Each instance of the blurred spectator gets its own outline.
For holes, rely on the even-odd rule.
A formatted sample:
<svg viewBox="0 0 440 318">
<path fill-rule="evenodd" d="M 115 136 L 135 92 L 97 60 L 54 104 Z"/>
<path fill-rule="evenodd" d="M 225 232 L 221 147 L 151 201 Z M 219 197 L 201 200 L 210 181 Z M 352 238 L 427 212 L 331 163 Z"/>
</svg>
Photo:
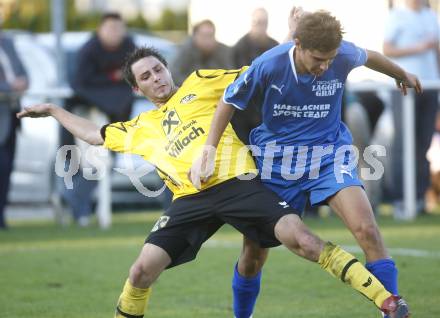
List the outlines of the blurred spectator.
<svg viewBox="0 0 440 318">
<path fill-rule="evenodd" d="M 431 185 L 428 189 L 426 196 L 426 208 L 427 212 L 432 212 L 439 206 L 440 202 L 440 110 L 437 114 L 436 125 L 436 130 L 433 136 L 431 144 L 427 154 L 427 158 L 430 163 Z"/>
<path fill-rule="evenodd" d="M 129 118 L 134 97 L 130 87 L 123 78 L 122 69 L 125 58 L 135 47 L 133 40 L 127 35 L 125 23 L 118 13 L 106 13 L 102 18 L 97 31 L 84 45 L 78 53 L 76 71 L 72 80 L 72 86 L 75 92 L 75 98 L 67 102 L 69 110 L 95 121 L 99 124 L 103 122 L 109 122 L 125 121 Z M 81 227 L 89 224 L 89 216 L 92 210 L 92 197 L 93 191 L 96 186 L 96 181 L 85 180 L 79 172 L 73 179 L 74 186 L 72 190 L 64 189 L 62 196 L 71 208 L 75 219 Z M 81 150 L 81 158 L 84 159 L 86 145 L 76 140 Z M 73 143 L 66 137 L 67 131 L 63 132 L 62 144 Z M 83 168 L 87 165 L 86 160 L 80 160 Z"/>
<path fill-rule="evenodd" d="M 268 20 L 268 12 L 263 8 L 259 8 L 253 11 L 251 19 L 251 30 L 238 41 L 232 49 L 232 56 L 235 69 L 246 65 L 250 65 L 255 58 L 278 44 L 279 43 L 267 35 Z M 244 110 L 246 111 L 239 112 L 235 112 L 231 123 L 238 136 L 245 144 L 249 144 L 249 134 L 251 130 L 259 125 L 261 121 L 261 111 L 254 104 Z"/>
<path fill-rule="evenodd" d="M 436 13 L 427 7 L 424 0 L 406 0 L 404 8 L 391 10 L 385 33 L 384 54 L 392 58 L 395 62 L 408 71 L 418 76 L 422 83 L 426 80 L 440 80 L 438 59 L 439 53 L 439 27 Z M 438 94 L 436 90 L 426 90 L 422 93 L 415 96 L 415 111 L 416 151 L 415 158 L 417 185 L 417 209 L 419 214 L 424 211 L 424 195 L 430 183 L 429 164 L 426 158 L 426 154 L 431 142 L 438 104 Z M 395 129 L 395 138 L 392 153 L 394 182 L 395 186 L 395 214 L 398 218 L 403 211 L 402 206 L 402 150 L 402 109 L 401 97 L 395 94 L 392 104 Z"/>
<path fill-rule="evenodd" d="M 20 95 L 28 86 L 28 79 L 23 65 L 19 58 L 14 46 L 12 39 L 7 38 L 3 33 L 0 33 L 0 230 L 7 227 L 5 220 L 4 214 L 10 182 L 10 177 L 12 170 L 15 150 L 16 132 L 18 125 L 18 121 L 14 114 L 19 110 L 19 99 Z"/>
<path fill-rule="evenodd" d="M 213 22 L 209 20 L 204 20 L 194 25 L 192 35 L 183 44 L 177 53 L 175 58 L 171 65 L 171 71 L 177 85 L 181 85 L 184 79 L 190 75 L 194 71 L 200 69 L 229 69 L 233 68 L 233 64 L 231 54 L 231 49 L 225 45 L 217 41 L 215 37 L 215 26 Z"/>
<path fill-rule="evenodd" d="M 232 49 L 232 54 L 234 66 L 235 68 L 239 68 L 245 65 L 250 65 L 255 58 L 264 52 L 279 44 L 279 43 L 267 34 L 268 22 L 268 12 L 263 8 L 259 8 L 253 11 L 251 21 L 251 28 L 249 32 L 241 38 L 238 41 Z"/>
<path fill-rule="evenodd" d="M 89 106 L 95 106 L 109 117 L 110 121 L 123 121 L 128 119 L 134 98 L 130 87 L 124 80 L 122 74 L 122 68 L 126 55 L 134 49 L 135 45 L 131 37 L 127 35 L 125 24 L 121 17 L 118 13 L 108 13 L 103 16 L 97 31 L 85 45 L 81 49 L 78 54 L 78 63 L 72 85 L 76 93 Z"/>
<path fill-rule="evenodd" d="M 240 39 L 233 48 L 234 66 L 238 68 L 246 65 L 250 65 L 254 59 L 265 51 L 279 44 L 267 35 L 268 17 L 267 11 L 262 8 L 257 8 L 252 14 L 252 23 L 250 32 Z M 231 123 L 237 135 L 245 144 L 249 144 L 249 134 L 252 129 L 260 125 L 261 121 L 261 110 L 255 105 L 250 105 L 243 111 L 234 113 Z M 299 19 L 304 15 L 310 13 L 305 11 L 300 7 L 293 7 L 290 12 L 287 20 L 288 28 L 288 33 L 284 42 L 292 41 L 295 30 Z"/>
<path fill-rule="evenodd" d="M 379 119 L 385 108 L 383 101 L 379 98 L 375 92 L 371 91 L 371 92 L 368 91 L 364 92 L 359 92 L 355 94 L 356 97 L 360 104 L 363 108 L 365 112 L 366 118 L 366 122 L 368 129 L 369 133 L 368 137 L 372 138 L 371 137 L 372 132 L 373 133 L 375 129 Z"/>
<path fill-rule="evenodd" d="M 359 172 L 361 168 L 369 168 L 370 166 L 364 161 L 364 152 L 367 147 L 372 144 L 372 141 L 375 136 L 375 130 L 380 117 L 385 108 L 383 101 L 377 96 L 375 92 L 359 92 L 354 94 L 349 92 L 344 94 L 344 98 L 346 107 L 343 107 L 343 112 L 344 122 L 348 125 L 353 137 L 353 145 L 355 145 L 359 151 Z M 381 184 L 380 180 L 363 180 L 364 187 L 372 205 L 374 212 L 376 207 L 380 204 L 382 197 Z M 361 177 L 363 176 L 359 173 Z"/>
</svg>

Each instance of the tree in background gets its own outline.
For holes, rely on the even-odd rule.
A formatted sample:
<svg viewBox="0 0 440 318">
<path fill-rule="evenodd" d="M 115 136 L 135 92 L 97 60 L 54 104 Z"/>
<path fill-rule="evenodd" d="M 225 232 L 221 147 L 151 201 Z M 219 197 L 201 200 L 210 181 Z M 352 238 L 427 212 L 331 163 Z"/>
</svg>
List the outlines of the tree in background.
<svg viewBox="0 0 440 318">
<path fill-rule="evenodd" d="M 50 1 L 20 0 L 12 3 L 8 10 L 5 10 L 3 28 L 8 29 L 20 29 L 33 32 L 49 32 L 51 29 Z M 168 8 L 162 12 L 160 19 L 156 21 L 147 21 L 143 16 L 139 14 L 132 19 L 126 21 L 129 28 L 133 28 L 145 31 L 165 31 L 174 30 L 187 31 L 188 16 L 186 11 L 182 12 L 176 12 Z M 99 24 L 102 12 L 97 12 L 79 13 L 76 9 L 74 0 L 66 0 L 66 29 L 69 31 L 95 30 Z"/>
<path fill-rule="evenodd" d="M 12 2 L 8 10 L 4 10 L 3 23 L 3 29 L 22 29 L 32 31 L 45 31 L 50 29 L 50 12 L 49 1 L 40 1 L 22 0 L 20 1 Z"/>
<path fill-rule="evenodd" d="M 175 12 L 169 8 L 165 8 L 162 12 L 161 16 L 158 21 L 154 25 L 154 30 L 182 30 L 186 31 L 188 23 L 188 16 L 186 11 L 182 12 Z"/>
</svg>

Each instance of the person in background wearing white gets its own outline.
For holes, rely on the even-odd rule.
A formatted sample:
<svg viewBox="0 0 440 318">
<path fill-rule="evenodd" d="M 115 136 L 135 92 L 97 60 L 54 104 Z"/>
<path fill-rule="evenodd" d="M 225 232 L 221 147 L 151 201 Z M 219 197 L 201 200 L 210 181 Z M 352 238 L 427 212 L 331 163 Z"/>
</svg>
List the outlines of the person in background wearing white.
<svg viewBox="0 0 440 318">
<path fill-rule="evenodd" d="M 405 0 L 405 7 L 392 9 L 387 22 L 383 47 L 384 54 L 389 57 L 398 65 L 417 76 L 423 85 L 426 80 L 439 80 L 439 28 L 437 14 L 428 7 L 425 0 Z M 436 114 L 438 107 L 438 90 L 425 89 L 423 93 L 415 96 L 415 128 L 416 134 L 415 138 L 416 144 L 415 154 L 417 197 L 417 213 L 423 213 L 425 209 L 424 195 L 430 184 L 429 164 L 426 158 L 426 154 L 431 142 L 434 129 Z M 402 133 L 403 129 L 401 105 L 401 96 L 396 92 L 393 97 L 392 109 L 395 129 L 393 147 L 392 145 L 393 176 L 395 187 L 394 199 L 395 217 L 401 216 L 403 212 L 402 199 L 403 195 L 402 178 Z"/>
</svg>

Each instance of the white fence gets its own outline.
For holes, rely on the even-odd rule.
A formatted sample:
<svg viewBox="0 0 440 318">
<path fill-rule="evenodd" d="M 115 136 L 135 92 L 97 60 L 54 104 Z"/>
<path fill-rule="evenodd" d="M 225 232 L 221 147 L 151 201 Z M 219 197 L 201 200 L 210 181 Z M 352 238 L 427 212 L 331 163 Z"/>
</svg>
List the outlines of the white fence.
<svg viewBox="0 0 440 318">
<path fill-rule="evenodd" d="M 401 217 L 405 220 L 413 220 L 416 216 L 416 185 L 415 152 L 415 122 L 414 118 L 415 114 L 414 90 L 410 89 L 408 91 L 408 95 L 403 98 L 402 108 L 403 122 L 403 151 L 403 182 L 404 204 L 404 213 Z M 361 82 L 359 83 L 352 83 L 347 85 L 347 90 L 353 92 L 376 91 L 383 91 L 385 90 L 389 92 L 398 90 L 396 86 L 391 84 L 374 82 Z M 440 81 L 423 81 L 423 90 L 440 90 Z"/>
<path fill-rule="evenodd" d="M 415 130 L 414 117 L 415 113 L 414 108 L 414 91 L 410 89 L 407 96 L 403 98 L 402 110 L 403 112 L 403 138 L 403 172 L 404 213 L 402 217 L 405 220 L 413 220 L 416 216 L 416 185 L 415 162 Z M 102 228 L 108 228 L 111 224 L 111 203 L 109 182 L 108 178 L 109 174 L 106 174 L 105 180 L 101 180 L 98 188 L 99 194 L 97 197 L 99 198 L 97 213 L 98 221 Z M 376 91 L 387 91 L 389 92 L 397 90 L 396 86 L 390 84 L 375 82 L 362 82 L 358 83 L 351 83 L 347 84 L 347 90 L 353 92 Z M 27 92 L 28 96 L 43 97 L 49 100 L 60 100 L 72 96 L 72 90 L 67 87 L 61 87 L 48 90 L 36 91 Z M 427 81 L 423 83 L 423 89 L 440 89 L 440 81 Z"/>
</svg>

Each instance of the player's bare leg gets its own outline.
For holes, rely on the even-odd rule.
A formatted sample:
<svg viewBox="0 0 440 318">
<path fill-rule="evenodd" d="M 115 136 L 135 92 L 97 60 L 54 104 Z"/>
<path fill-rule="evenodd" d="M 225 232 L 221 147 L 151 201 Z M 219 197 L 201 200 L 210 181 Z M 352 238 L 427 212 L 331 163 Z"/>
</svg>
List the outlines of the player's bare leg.
<svg viewBox="0 0 440 318">
<path fill-rule="evenodd" d="M 253 277 L 258 274 L 261 270 L 267 258 L 269 253 L 269 249 L 260 247 L 259 244 L 251 240 L 244 236 L 243 239 L 243 245 L 240 257 L 237 266 L 239 273 L 243 276 L 248 278 Z"/>
<path fill-rule="evenodd" d="M 311 233 L 299 217 L 294 214 L 290 214 L 283 217 L 278 221 L 275 227 L 275 234 L 278 240 L 290 250 L 296 254 L 301 256 L 311 261 L 319 263 L 321 267 L 332 275 L 340 279 L 365 296 L 374 302 L 376 306 L 384 312 L 392 317 L 404 318 L 409 317 L 409 310 L 407 305 L 403 300 L 387 291 L 377 278 L 371 273 L 352 255 L 341 248 L 329 242 L 325 243 L 317 236 Z"/>
<path fill-rule="evenodd" d="M 165 250 L 153 244 L 146 243 L 143 248 L 139 256 L 130 269 L 129 276 L 125 284 L 122 292 L 120 296 L 115 314 L 115 318 L 132 317 L 143 317 L 144 313 L 146 309 L 151 292 L 151 286 L 167 266 L 171 263 L 171 259 Z"/>
<path fill-rule="evenodd" d="M 398 295 L 398 272 L 395 262 L 389 257 L 379 230 L 369 201 L 364 190 L 360 187 L 354 186 L 345 188 L 329 199 L 329 204 L 335 212 L 341 218 L 348 228 L 353 234 L 364 253 L 366 258 L 366 268 L 379 279 L 388 291 L 395 295 Z"/>
<path fill-rule="evenodd" d="M 347 227 L 353 234 L 365 254 L 367 262 L 372 262 L 381 259 L 389 257 L 375 219 L 371 206 L 364 190 L 360 187 L 356 186 L 352 186 L 341 190 L 328 200 L 329 204 L 336 214 L 340 217 Z"/>
</svg>

